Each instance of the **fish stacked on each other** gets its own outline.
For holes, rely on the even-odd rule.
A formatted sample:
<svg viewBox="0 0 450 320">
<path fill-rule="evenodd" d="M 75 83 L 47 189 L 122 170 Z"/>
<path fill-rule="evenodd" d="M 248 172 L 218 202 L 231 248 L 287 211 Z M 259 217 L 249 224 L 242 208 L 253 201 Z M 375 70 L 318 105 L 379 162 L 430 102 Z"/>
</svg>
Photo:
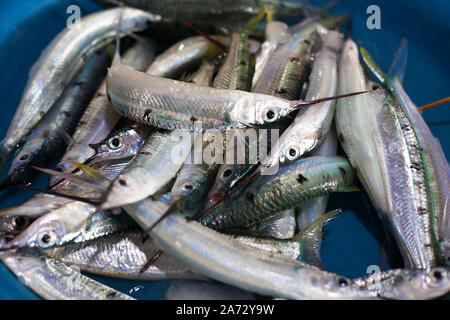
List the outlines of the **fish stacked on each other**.
<svg viewBox="0 0 450 320">
<path fill-rule="evenodd" d="M 180 14 L 159 9 L 157 1 L 144 8 L 162 16 L 135 9 L 112 8 L 83 18 L 81 30 L 64 30 L 47 48 L 36 63 L 6 137 L 2 141 L 3 163 L 18 143 L 23 142 L 1 187 L 25 186 L 40 170 L 51 175 L 49 187 L 23 204 L 0 210 L 2 240 L 0 259 L 35 292 L 47 299 L 125 299 L 130 297 L 94 281 L 67 266 L 76 266 L 85 272 L 129 279 L 214 279 L 261 295 L 294 299 L 429 299 L 445 295 L 450 289 L 448 262 L 448 165 L 442 150 L 418 111 L 401 86 L 406 45 L 402 46 L 391 71 L 386 76 L 363 49 L 364 60 L 382 83 L 378 86 L 365 76 L 359 60 L 359 50 L 351 38 L 345 39 L 338 27 L 341 20 L 307 6 L 309 16 L 292 27 L 272 19 L 284 16 L 286 4 L 253 8 L 255 15 L 247 22 L 225 26 L 227 34 L 204 32 L 202 22 L 237 12 L 249 16 L 235 0 L 223 13 L 207 5 L 189 8 L 199 34 L 180 40 L 156 57 L 151 24 L 171 24 Z M 404 257 L 406 269 L 389 270 L 367 278 L 349 279 L 325 270 L 320 258 L 323 225 L 340 215 L 338 209 L 325 214 L 329 193 L 358 191 L 360 182 L 384 223 L 390 228 Z M 202 155 L 213 149 L 233 158 L 240 154 L 233 149 L 234 137 L 217 146 L 217 140 L 234 131 L 236 140 L 244 140 L 252 128 L 280 130 L 279 138 L 262 129 L 245 145 L 245 162 L 222 164 L 222 160 L 193 162 L 199 145 Z M 248 151 L 267 138 L 271 152 L 250 161 Z M 56 170 L 44 168 L 63 153 Z M 336 155 L 338 139 L 348 158 Z M 126 36 L 115 49 L 111 42 L 120 36 Z M 263 171 L 280 167 L 267 176 Z M 179 140 L 185 134 L 194 138 Z M 145 3 L 129 1 L 132 6 Z M 150 27 L 148 32 L 133 34 Z"/>
</svg>

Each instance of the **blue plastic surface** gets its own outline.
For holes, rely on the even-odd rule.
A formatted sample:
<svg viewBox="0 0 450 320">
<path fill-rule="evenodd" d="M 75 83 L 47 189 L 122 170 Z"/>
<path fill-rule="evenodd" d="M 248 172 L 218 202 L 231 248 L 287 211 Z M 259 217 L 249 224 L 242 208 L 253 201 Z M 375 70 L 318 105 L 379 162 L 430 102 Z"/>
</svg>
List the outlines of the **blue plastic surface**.
<svg viewBox="0 0 450 320">
<path fill-rule="evenodd" d="M 442 0 L 415 1 L 407 0 L 388 1 L 362 0 L 340 0 L 331 13 L 347 13 L 352 15 L 353 27 L 353 38 L 370 52 L 378 64 L 385 70 L 389 68 L 393 55 L 402 36 L 406 36 L 409 41 L 409 58 L 403 86 L 417 105 L 423 105 L 448 96 L 450 85 L 450 19 L 450 7 L 448 1 Z M 47 44 L 65 27 L 67 17 L 66 8 L 73 3 L 79 5 L 83 15 L 99 10 L 99 6 L 88 0 L 26 0 L 10 1 L 0 0 L 0 93 L 2 109 L 0 136 L 4 136 L 17 106 L 27 79 L 29 70 Z M 345 212 L 326 227 L 322 251 L 322 258 L 328 270 L 350 277 L 365 275 L 369 266 L 380 264 L 380 254 L 384 236 L 382 227 L 365 194 L 361 193 L 331 195 L 329 209 L 342 208 Z M 137 298 L 154 299 L 161 299 L 169 285 L 169 281 L 134 282 L 95 276 L 94 278 L 128 294 L 134 288 L 140 288 L 130 294 Z M 449 122 L 450 118 L 447 105 L 424 111 L 424 116 L 434 135 L 439 139 L 448 158 L 450 150 Z M 6 267 L 0 264 L 0 299 L 38 299 L 39 297 L 22 284 Z M 381 8 L 381 30 L 370 30 L 366 28 L 366 8 L 374 3 Z M 0 195 L 0 207 L 4 208 L 22 202 L 31 196 L 30 192 L 9 191 Z M 394 258 L 381 265 L 381 270 L 402 265 L 394 253 Z M 42 176 L 35 185 L 45 187 L 46 177 Z M 325 1 L 311 1 L 322 5 Z"/>
</svg>

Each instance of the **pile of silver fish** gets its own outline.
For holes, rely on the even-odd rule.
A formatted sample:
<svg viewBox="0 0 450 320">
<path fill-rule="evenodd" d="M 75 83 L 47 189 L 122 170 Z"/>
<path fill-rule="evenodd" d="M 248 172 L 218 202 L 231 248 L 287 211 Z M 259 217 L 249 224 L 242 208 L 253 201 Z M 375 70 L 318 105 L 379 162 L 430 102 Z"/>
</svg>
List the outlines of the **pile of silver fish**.
<svg viewBox="0 0 450 320">
<path fill-rule="evenodd" d="M 366 50 L 340 31 L 347 20 L 301 2 L 262 0 L 181 1 L 127 0 L 117 7 L 114 1 L 99 1 L 106 9 L 83 17 L 78 28 L 66 28 L 48 45 L 34 65 L 7 134 L 0 143 L 1 167 L 9 166 L 0 190 L 30 189 L 39 191 L 23 204 L 0 210 L 0 260 L 24 283 L 44 299 L 133 299 L 88 277 L 92 274 L 135 280 L 181 279 L 206 283 L 212 279 L 261 296 L 288 299 L 429 299 L 441 297 L 450 292 L 450 222 L 448 209 L 449 166 L 438 140 L 434 137 L 418 109 L 401 86 L 407 57 L 407 40 L 402 41 L 389 73 L 382 72 Z M 329 195 L 334 192 L 355 192 L 365 190 L 382 222 L 392 234 L 404 260 L 404 268 L 379 272 L 354 280 L 326 271 L 320 255 L 324 224 L 339 217 L 339 208 L 326 213 Z M 158 42 L 156 28 L 173 28 L 182 24 L 190 36 L 174 38 L 167 46 Z M 50 176 L 47 190 L 34 189 L 31 184 L 38 173 Z M 299 23 L 288 26 L 282 20 L 295 17 Z M 337 155 L 339 143 L 346 156 Z"/>
</svg>

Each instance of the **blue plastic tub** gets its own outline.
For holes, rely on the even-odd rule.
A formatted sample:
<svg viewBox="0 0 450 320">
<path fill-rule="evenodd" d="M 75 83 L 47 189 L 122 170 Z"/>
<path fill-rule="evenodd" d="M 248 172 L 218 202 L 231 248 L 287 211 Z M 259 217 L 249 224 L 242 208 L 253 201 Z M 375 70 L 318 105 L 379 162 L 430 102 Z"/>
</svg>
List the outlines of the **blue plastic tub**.
<svg viewBox="0 0 450 320">
<path fill-rule="evenodd" d="M 340 0 L 332 13 L 351 13 L 353 21 L 353 38 L 367 49 L 384 70 L 388 69 L 394 52 L 402 36 L 406 36 L 409 41 L 409 59 L 404 84 L 406 90 L 417 105 L 422 105 L 448 96 L 450 87 L 450 19 L 450 8 L 448 1 L 440 0 L 417 1 L 403 0 L 392 1 Z M 9 1 L 1 0 L 0 5 L 0 94 L 2 101 L 2 116 L 0 120 L 0 136 L 4 136 L 17 106 L 26 82 L 29 70 L 47 44 L 65 27 L 68 15 L 65 11 L 69 5 L 75 4 L 80 6 L 83 15 L 102 9 L 90 0 L 29 0 Z M 329 209 L 342 208 L 345 212 L 332 223 L 326 227 L 322 251 L 323 260 L 328 270 L 350 277 L 364 276 L 372 266 L 380 266 L 381 270 L 401 266 L 401 260 L 395 255 L 388 261 L 380 261 L 380 254 L 384 236 L 382 227 L 365 194 L 361 193 L 332 195 L 329 204 Z M 94 278 L 137 298 L 152 299 L 162 299 L 171 281 L 138 282 L 121 280 L 95 276 Z M 449 122 L 450 118 L 448 105 L 424 111 L 424 117 L 434 134 L 440 141 L 448 158 L 450 150 Z M 40 299 L 19 281 L 15 277 L 6 267 L 0 264 L 0 299 Z M 7 207 L 22 202 L 31 196 L 30 192 L 9 191 L 0 195 L 0 207 Z M 381 9 L 381 30 L 370 30 L 366 28 L 367 6 L 377 4 Z M 254 297 L 247 293 L 231 290 L 229 294 L 233 297 Z M 35 185 L 45 187 L 46 177 L 41 177 Z M 327 1 L 314 1 L 319 4 Z"/>
</svg>

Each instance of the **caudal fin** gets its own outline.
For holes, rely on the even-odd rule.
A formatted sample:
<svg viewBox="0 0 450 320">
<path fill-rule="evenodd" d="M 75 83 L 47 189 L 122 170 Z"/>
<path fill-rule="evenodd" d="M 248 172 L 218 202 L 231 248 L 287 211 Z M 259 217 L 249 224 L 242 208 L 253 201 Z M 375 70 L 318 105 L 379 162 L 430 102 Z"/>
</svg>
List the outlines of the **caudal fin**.
<svg viewBox="0 0 450 320">
<path fill-rule="evenodd" d="M 319 218 L 300 231 L 292 240 L 300 242 L 301 246 L 301 254 L 299 260 L 318 267 L 324 269 L 320 254 L 321 245 L 323 232 L 322 230 L 325 225 L 337 217 L 342 211 L 341 209 L 337 209 L 324 214 Z"/>
<path fill-rule="evenodd" d="M 407 39 L 403 37 L 396 52 L 393 60 L 388 72 L 388 78 L 392 79 L 397 78 L 400 82 L 400 84 L 403 80 L 406 68 L 407 62 Z"/>
</svg>

